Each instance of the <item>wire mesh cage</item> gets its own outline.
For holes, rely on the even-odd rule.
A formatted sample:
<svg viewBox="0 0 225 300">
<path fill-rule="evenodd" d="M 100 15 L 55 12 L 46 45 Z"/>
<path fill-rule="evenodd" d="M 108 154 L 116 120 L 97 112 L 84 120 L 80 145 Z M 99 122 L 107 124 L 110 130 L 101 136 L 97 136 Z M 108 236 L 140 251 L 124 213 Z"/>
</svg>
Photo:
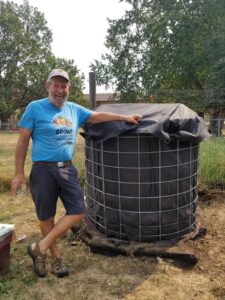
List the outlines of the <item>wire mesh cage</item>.
<svg viewBox="0 0 225 300">
<path fill-rule="evenodd" d="M 198 194 L 197 190 L 198 182 L 198 154 L 199 144 L 192 142 L 182 142 L 177 140 L 168 144 L 153 136 L 136 134 L 136 135 L 124 134 L 103 142 L 95 142 L 91 139 L 86 141 L 86 154 L 87 182 L 86 201 L 88 218 L 97 229 L 108 237 L 112 237 L 124 240 L 130 240 L 142 242 L 151 242 L 161 240 L 178 239 L 195 229 Z"/>
</svg>

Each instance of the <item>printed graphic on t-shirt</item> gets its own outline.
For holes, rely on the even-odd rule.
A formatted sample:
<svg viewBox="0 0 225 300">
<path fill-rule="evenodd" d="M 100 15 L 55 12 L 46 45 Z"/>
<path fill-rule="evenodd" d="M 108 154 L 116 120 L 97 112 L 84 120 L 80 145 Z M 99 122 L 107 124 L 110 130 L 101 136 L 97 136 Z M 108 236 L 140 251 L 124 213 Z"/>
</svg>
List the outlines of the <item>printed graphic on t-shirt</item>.
<svg viewBox="0 0 225 300">
<path fill-rule="evenodd" d="M 72 126 L 73 128 L 73 122 L 70 120 L 62 116 L 57 116 L 52 122 L 56 129 L 55 134 L 56 132 L 56 141 L 58 144 L 65 145 L 72 145 L 73 143 L 73 131 Z"/>
<path fill-rule="evenodd" d="M 60 116 L 59 116 L 53 120 L 53 123 L 57 125 L 58 126 L 63 126 L 72 127 L 73 124 L 72 121 L 71 121 L 64 117 Z"/>
</svg>

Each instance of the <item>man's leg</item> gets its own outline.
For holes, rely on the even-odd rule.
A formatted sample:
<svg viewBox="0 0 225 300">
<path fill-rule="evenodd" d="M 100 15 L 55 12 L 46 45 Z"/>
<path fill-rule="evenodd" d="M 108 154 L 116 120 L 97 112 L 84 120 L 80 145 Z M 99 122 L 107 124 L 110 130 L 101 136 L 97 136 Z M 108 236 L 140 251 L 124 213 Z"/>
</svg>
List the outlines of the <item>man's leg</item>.
<svg viewBox="0 0 225 300">
<path fill-rule="evenodd" d="M 59 250 L 56 245 L 56 240 L 75 224 L 80 222 L 84 216 L 84 214 L 79 215 L 64 215 L 54 226 L 54 219 L 52 218 L 45 221 L 41 221 L 41 225 L 44 238 L 39 243 L 34 243 L 28 247 L 28 254 L 32 257 L 34 270 L 40 277 L 44 277 L 48 274 L 45 269 L 45 265 L 46 253 L 49 248 L 53 254 L 52 267 L 52 273 L 59 277 L 63 277 L 69 275 L 69 270 L 64 264 L 60 256 Z"/>
<path fill-rule="evenodd" d="M 84 214 L 79 214 L 81 215 L 66 215 L 59 219 L 58 221 L 47 234 L 40 242 L 39 245 L 40 250 L 42 254 L 45 254 L 50 247 L 53 247 L 53 251 L 57 250 L 55 248 L 56 244 L 55 243 L 58 237 L 59 237 L 62 235 L 74 225 L 78 223 L 84 218 Z"/>
<path fill-rule="evenodd" d="M 47 236 L 47 235 L 53 228 L 55 226 L 54 217 L 49 219 L 48 219 L 44 221 L 40 221 L 40 227 L 42 234 L 43 238 Z M 60 256 L 61 256 L 58 248 L 56 242 L 53 242 L 49 249 L 50 249 L 52 256 L 55 257 L 60 258 Z"/>
<path fill-rule="evenodd" d="M 60 219 L 58 221 L 55 225 L 41 241 L 40 240 L 39 247 L 41 252 L 44 253 L 51 247 L 58 237 L 62 235 L 74 225 L 80 223 L 84 217 L 85 207 L 83 197 L 83 193 L 77 178 L 77 169 L 72 165 L 67 166 L 69 167 L 63 168 L 57 168 L 59 179 L 58 183 L 60 186 L 59 192 L 59 196 L 61 199 L 66 210 L 67 214 Z"/>
<path fill-rule="evenodd" d="M 36 260 L 46 255 L 47 250 L 50 249 L 53 254 L 52 271 L 54 275 L 60 277 L 68 275 L 69 271 L 64 265 L 56 245 L 56 240 L 74 225 L 80 222 L 84 216 L 85 208 L 82 190 L 77 179 L 77 170 L 71 165 L 65 168 L 45 168 L 46 173 L 41 175 L 41 179 L 45 178 L 44 182 L 37 180 L 36 185 L 36 189 L 38 197 L 34 197 L 38 216 L 39 220 L 47 220 L 45 221 L 41 221 L 42 233 L 44 237 L 39 243 L 34 243 L 28 247 L 28 254 L 33 258 L 33 266 L 36 266 Z M 67 214 L 61 218 L 56 224 L 51 219 L 55 214 L 57 197 L 60 197 L 64 205 Z M 37 209 L 39 207 L 45 208 L 41 211 Z M 42 194 L 41 191 L 45 191 Z M 46 187 L 46 182 L 48 183 Z M 45 186 L 45 189 L 42 187 Z"/>
<path fill-rule="evenodd" d="M 30 176 L 30 188 L 32 196 L 36 209 L 37 216 L 39 220 L 40 228 L 43 238 L 51 231 L 54 226 L 54 217 L 56 212 L 56 208 L 58 196 L 58 186 L 56 178 L 55 173 L 58 169 L 58 168 L 45 165 L 38 165 L 33 164 Z M 60 255 L 56 245 L 57 244 L 53 244 L 50 250 L 53 256 L 59 257 Z M 34 245 L 33 243 L 31 250 L 33 249 Z"/>
</svg>

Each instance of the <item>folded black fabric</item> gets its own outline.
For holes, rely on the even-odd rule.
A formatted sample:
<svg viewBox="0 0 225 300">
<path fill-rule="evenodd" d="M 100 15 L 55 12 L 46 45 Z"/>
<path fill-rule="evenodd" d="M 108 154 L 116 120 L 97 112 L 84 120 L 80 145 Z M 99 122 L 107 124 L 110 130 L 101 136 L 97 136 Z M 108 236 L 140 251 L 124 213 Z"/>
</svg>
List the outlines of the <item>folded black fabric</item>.
<svg viewBox="0 0 225 300">
<path fill-rule="evenodd" d="M 179 103 L 173 104 L 131 104 L 107 104 L 101 105 L 95 110 L 99 112 L 109 112 L 128 115 L 133 114 L 137 114 L 142 115 L 142 119 L 138 125 L 122 121 L 104 122 L 105 123 L 92 124 L 86 123 L 84 129 L 84 135 L 88 138 L 90 138 L 97 142 L 101 142 L 123 134 L 149 134 L 160 139 L 169 144 L 173 140 L 196 142 L 200 142 L 210 137 L 209 131 L 202 118 L 195 112 L 184 105 Z"/>
</svg>

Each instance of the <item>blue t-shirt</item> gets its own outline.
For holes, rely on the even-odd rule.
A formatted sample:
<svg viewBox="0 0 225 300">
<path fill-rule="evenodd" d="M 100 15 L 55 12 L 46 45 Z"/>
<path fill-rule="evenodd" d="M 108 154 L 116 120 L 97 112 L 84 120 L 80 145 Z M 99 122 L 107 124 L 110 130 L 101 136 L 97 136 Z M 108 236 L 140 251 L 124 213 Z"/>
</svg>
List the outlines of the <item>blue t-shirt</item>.
<svg viewBox="0 0 225 300">
<path fill-rule="evenodd" d="M 87 120 L 92 115 L 92 111 L 74 103 L 66 101 L 63 107 L 59 108 L 50 102 L 48 98 L 43 99 L 31 102 L 27 107 L 18 125 L 22 128 L 25 128 L 32 131 L 32 158 L 33 162 L 38 161 L 43 161 L 54 162 L 70 160 L 73 158 L 77 133 L 79 126 Z"/>
</svg>

